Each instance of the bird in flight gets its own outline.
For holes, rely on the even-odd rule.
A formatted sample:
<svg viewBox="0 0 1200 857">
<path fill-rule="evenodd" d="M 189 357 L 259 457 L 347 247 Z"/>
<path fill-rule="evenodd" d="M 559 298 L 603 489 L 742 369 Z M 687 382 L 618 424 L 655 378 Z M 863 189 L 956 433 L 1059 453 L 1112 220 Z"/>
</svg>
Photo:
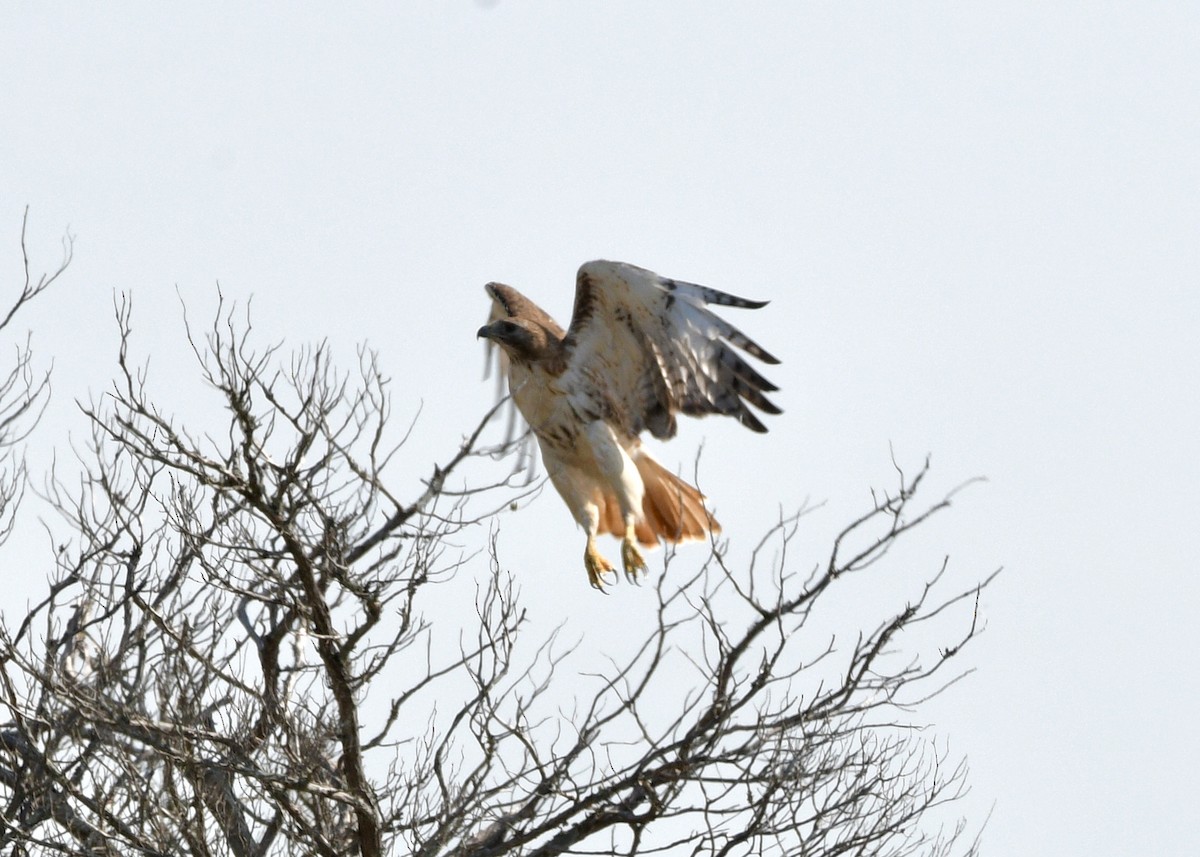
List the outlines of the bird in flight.
<svg viewBox="0 0 1200 857">
<path fill-rule="evenodd" d="M 767 415 L 781 412 L 765 395 L 778 389 L 749 364 L 742 353 L 772 365 L 780 361 L 709 309 L 709 305 L 756 309 L 766 305 L 691 283 L 666 278 L 631 264 L 601 260 L 584 263 L 578 270 L 573 315 L 565 332 L 546 312 L 511 286 L 492 282 L 484 287 L 493 301 L 489 322 L 476 335 L 499 347 L 512 399 L 538 441 L 550 480 L 587 536 L 584 563 L 590 585 L 603 591 L 603 575 L 616 572 L 596 547 L 596 536 L 607 532 L 622 539 L 621 556 L 625 574 L 632 581 L 648 567 L 639 547 L 704 538 L 721 530 L 704 505 L 702 493 L 657 462 L 639 440 L 644 430 L 664 441 L 677 433 L 676 415 L 728 414 L 756 433 L 767 429 L 748 405 Z"/>
</svg>

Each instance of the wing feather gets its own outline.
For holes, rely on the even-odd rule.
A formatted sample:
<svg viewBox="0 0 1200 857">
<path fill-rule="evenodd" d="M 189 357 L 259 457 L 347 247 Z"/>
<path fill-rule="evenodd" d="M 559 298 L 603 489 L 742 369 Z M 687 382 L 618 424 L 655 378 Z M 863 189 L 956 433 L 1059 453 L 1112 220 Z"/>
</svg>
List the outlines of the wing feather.
<svg viewBox="0 0 1200 857">
<path fill-rule="evenodd" d="M 560 339 L 564 336 L 564 332 L 559 324 L 537 304 L 512 287 L 501 283 L 492 282 L 486 285 L 485 289 L 493 301 L 489 322 L 505 318 L 523 318 L 540 324 Z"/>
<path fill-rule="evenodd" d="M 675 413 L 697 416 L 720 414 L 732 416 L 757 433 L 767 429 L 746 404 L 770 415 L 781 411 L 765 394 L 778 389 L 748 363 L 738 350 L 769 365 L 780 361 L 707 306 L 714 305 L 753 309 L 767 305 L 693 283 L 663 278 L 645 269 L 619 262 L 596 261 L 585 263 L 578 271 L 574 312 L 565 338 L 571 384 L 592 402 L 602 398 L 606 412 L 631 436 L 647 430 L 659 438 L 670 438 L 676 433 Z"/>
</svg>

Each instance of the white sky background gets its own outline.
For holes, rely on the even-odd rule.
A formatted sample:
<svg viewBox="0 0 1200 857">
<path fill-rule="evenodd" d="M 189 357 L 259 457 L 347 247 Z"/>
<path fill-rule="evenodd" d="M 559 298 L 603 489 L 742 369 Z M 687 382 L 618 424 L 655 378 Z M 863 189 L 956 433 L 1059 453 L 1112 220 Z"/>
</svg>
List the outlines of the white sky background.
<svg viewBox="0 0 1200 857">
<path fill-rule="evenodd" d="M 166 408 L 203 416 L 203 391 L 183 349 L 177 286 L 195 318 L 208 319 L 218 280 L 228 298 L 252 302 L 261 342 L 329 340 L 348 367 L 361 340 L 377 348 L 394 382 L 396 420 L 424 407 L 397 485 L 445 457 L 491 401 L 474 333 L 487 311 L 482 283 L 496 278 L 518 286 L 565 323 L 579 262 L 605 256 L 773 303 L 770 308 L 726 315 L 784 361 L 770 372 L 785 412 L 761 438 L 728 421 L 692 422 L 660 457 L 688 467 L 702 440 L 701 477 L 736 551 L 746 550 L 780 509 L 825 500 L 800 541 L 815 561 L 826 534 L 863 509 L 869 490 L 894 484 L 888 445 L 910 470 L 933 453 L 935 493 L 977 474 L 988 476 L 927 532 L 927 566 L 948 552 L 961 582 L 1007 567 L 980 607 L 988 630 L 963 656 L 979 670 L 926 711 L 937 731 L 971 759 L 973 792 L 966 808 L 979 819 L 995 804 L 984 847 L 989 854 L 1195 854 L 1196 696 L 1197 385 L 1200 380 L 1200 12 L 1191 4 L 1006 3 L 948 4 L 460 3 L 172 7 L 155 4 L 4 4 L 0 28 L 0 288 L 18 285 L 20 213 L 28 205 L 35 266 L 52 267 L 65 226 L 77 236 L 76 259 L 62 284 L 22 318 L 41 357 L 54 358 L 56 398 L 32 456 L 84 434 L 71 400 L 103 388 L 115 369 L 114 291 L 133 293 L 136 339 Z M 502 523 L 501 558 L 521 576 L 535 621 L 574 629 L 595 647 L 627 634 L 647 594 L 622 584 L 605 600 L 585 587 L 581 536 L 550 491 Z M 35 551 L 2 573 L 37 592 L 46 555 Z"/>
</svg>

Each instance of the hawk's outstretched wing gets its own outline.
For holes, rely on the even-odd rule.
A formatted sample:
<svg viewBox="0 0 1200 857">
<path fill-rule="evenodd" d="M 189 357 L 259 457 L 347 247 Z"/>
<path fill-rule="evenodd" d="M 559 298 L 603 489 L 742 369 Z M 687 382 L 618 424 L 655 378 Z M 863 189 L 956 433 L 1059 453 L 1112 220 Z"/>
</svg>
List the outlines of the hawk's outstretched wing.
<svg viewBox="0 0 1200 857">
<path fill-rule="evenodd" d="M 568 357 L 562 386 L 588 392 L 603 401 L 609 417 L 632 437 L 646 429 L 659 438 L 671 438 L 676 432 L 676 413 L 694 416 L 713 414 L 731 415 L 757 433 L 767 429 L 747 405 L 767 414 L 781 413 L 765 394 L 779 389 L 752 367 L 739 351 L 772 365 L 777 359 L 707 307 L 713 304 L 738 308 L 761 308 L 766 302 L 752 301 L 692 283 L 665 278 L 643 268 L 621 262 L 595 261 L 583 264 L 578 272 L 573 316 L 564 342 Z"/>
</svg>

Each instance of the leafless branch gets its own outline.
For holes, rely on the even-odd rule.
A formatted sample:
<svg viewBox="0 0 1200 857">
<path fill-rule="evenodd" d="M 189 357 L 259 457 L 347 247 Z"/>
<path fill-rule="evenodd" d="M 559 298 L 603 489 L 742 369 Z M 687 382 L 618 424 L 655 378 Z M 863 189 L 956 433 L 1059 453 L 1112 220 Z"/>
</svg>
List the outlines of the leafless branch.
<svg viewBox="0 0 1200 857">
<path fill-rule="evenodd" d="M 77 478 L 52 477 L 44 493 L 60 515 L 47 594 L 14 625 L 0 625 L 0 847 L 13 854 L 412 854 L 424 857 L 573 854 L 924 854 L 975 853 L 963 822 L 946 815 L 965 788 L 967 769 L 914 719 L 921 702 L 962 678 L 962 649 L 984 629 L 979 596 L 995 575 L 953 585 L 958 570 L 942 557 L 913 579 L 911 594 L 874 618 L 837 616 L 835 592 L 892 569 L 892 548 L 950 506 L 954 493 L 923 502 L 928 463 L 910 476 L 897 467 L 896 484 L 834 538 L 822 557 L 802 557 L 795 538 L 809 509 L 779 517 L 744 560 L 716 541 L 699 561 L 668 553 L 663 576 L 642 594 L 653 603 L 653 620 L 604 657 L 580 639 L 567 610 L 550 633 L 537 632 L 496 549 L 496 511 L 528 489 L 510 474 L 495 479 L 497 447 L 484 444 L 490 412 L 416 486 L 398 485 L 389 466 L 403 458 L 411 427 L 392 435 L 391 383 L 365 348 L 350 372 L 338 370 L 326 342 L 287 355 L 279 345 L 257 346 L 250 317 L 222 300 L 211 325 L 184 327 L 215 421 L 185 426 L 158 403 L 149 371 L 136 361 L 131 307 L 122 297 L 115 306 L 119 343 L 113 389 L 80 407 L 90 427 Z M 493 535 L 483 548 L 464 547 L 473 532 Z M 837 618 L 848 626 L 832 635 L 820 630 Z"/>
</svg>

